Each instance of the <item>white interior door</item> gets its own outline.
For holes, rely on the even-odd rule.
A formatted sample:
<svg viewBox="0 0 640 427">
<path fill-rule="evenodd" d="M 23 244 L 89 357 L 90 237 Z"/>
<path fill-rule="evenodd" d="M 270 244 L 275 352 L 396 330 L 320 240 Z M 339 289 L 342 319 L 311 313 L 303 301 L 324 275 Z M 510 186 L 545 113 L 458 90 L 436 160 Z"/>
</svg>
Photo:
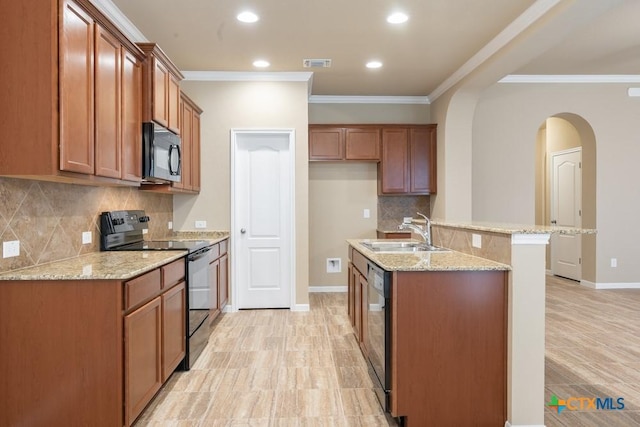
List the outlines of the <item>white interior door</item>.
<svg viewBox="0 0 640 427">
<path fill-rule="evenodd" d="M 560 226 L 581 228 L 582 175 L 581 170 L 581 148 L 552 153 L 551 157 L 551 223 Z M 567 235 L 554 233 L 551 238 L 551 252 L 552 274 L 576 280 L 581 280 L 581 234 L 575 234 Z"/>
<path fill-rule="evenodd" d="M 234 242 L 233 265 L 235 278 L 232 293 L 232 304 L 235 309 L 260 308 L 290 308 L 294 299 L 292 285 L 293 271 L 293 175 L 293 131 L 248 131 L 232 130 L 233 158 L 232 230 L 231 235 Z"/>
</svg>

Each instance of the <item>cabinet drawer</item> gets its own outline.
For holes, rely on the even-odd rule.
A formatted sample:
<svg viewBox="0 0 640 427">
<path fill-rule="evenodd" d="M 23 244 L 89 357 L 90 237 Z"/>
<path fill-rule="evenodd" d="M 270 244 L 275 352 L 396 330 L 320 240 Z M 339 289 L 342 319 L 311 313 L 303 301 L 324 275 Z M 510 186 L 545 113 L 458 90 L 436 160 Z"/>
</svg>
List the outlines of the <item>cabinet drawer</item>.
<svg viewBox="0 0 640 427">
<path fill-rule="evenodd" d="M 161 276 L 159 268 L 154 270 L 136 278 L 126 282 L 124 287 L 125 297 L 125 310 L 129 310 L 134 307 L 158 295 L 161 290 Z"/>
<path fill-rule="evenodd" d="M 228 240 L 225 240 L 219 243 L 220 249 L 220 255 L 224 255 L 228 250 Z"/>
<path fill-rule="evenodd" d="M 162 289 L 168 288 L 174 285 L 184 279 L 185 275 L 185 260 L 186 259 L 182 258 L 171 263 L 161 267 L 162 275 Z"/>
</svg>

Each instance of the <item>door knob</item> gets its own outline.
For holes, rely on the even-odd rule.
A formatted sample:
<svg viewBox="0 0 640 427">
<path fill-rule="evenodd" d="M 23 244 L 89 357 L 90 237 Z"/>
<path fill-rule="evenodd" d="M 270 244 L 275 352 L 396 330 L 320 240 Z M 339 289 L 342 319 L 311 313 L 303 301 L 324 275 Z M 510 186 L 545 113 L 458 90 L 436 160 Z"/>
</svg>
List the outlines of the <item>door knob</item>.
<svg viewBox="0 0 640 427">
<path fill-rule="evenodd" d="M 240 232 L 243 234 L 247 233 L 246 232 L 246 229 L 245 228 L 241 228 Z"/>
</svg>

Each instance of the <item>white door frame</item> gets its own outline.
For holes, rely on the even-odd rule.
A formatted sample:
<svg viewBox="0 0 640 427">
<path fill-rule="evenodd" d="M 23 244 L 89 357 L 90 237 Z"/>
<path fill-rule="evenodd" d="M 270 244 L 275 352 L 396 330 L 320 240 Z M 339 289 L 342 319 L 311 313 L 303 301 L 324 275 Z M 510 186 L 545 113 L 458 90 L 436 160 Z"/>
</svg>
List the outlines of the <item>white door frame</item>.
<svg viewBox="0 0 640 427">
<path fill-rule="evenodd" d="M 230 255 L 231 264 L 230 279 L 231 286 L 230 293 L 231 298 L 230 311 L 234 312 L 238 311 L 238 291 L 235 282 L 239 266 L 237 254 L 239 253 L 240 231 L 237 226 L 236 221 L 237 214 L 236 209 L 236 163 L 238 147 L 238 135 L 247 134 L 265 134 L 269 135 L 280 134 L 288 136 L 288 144 L 290 168 L 290 189 L 291 199 L 289 217 L 291 218 L 289 232 L 289 254 L 287 254 L 290 258 L 290 283 L 291 291 L 290 310 L 296 306 L 296 276 L 295 225 L 296 221 L 295 212 L 295 129 L 254 129 L 232 128 L 231 133 L 231 219 L 230 239 L 232 251 Z"/>
</svg>

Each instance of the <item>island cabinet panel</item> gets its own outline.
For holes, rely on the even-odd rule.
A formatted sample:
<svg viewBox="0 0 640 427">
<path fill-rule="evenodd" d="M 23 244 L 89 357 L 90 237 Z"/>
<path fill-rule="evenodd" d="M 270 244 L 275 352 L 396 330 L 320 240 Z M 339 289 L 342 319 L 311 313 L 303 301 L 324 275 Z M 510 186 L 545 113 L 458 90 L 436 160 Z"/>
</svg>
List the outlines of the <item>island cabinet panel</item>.
<svg viewBox="0 0 640 427">
<path fill-rule="evenodd" d="M 406 272 L 395 272 L 392 294 L 392 370 L 391 413 L 395 416 L 404 416 L 408 427 L 432 425 L 474 425 L 503 426 L 506 420 L 507 324 L 507 273 L 502 271 Z"/>
<path fill-rule="evenodd" d="M 99 419 L 100 425 L 120 427 L 123 423 L 123 376 L 122 357 L 123 353 L 122 284 L 117 281 L 0 281 L 0 426 L 94 426 Z"/>
<path fill-rule="evenodd" d="M 87 12 L 72 1 L 62 1 L 63 9 L 61 24 L 60 57 L 60 170 L 90 174 L 94 174 L 94 20 Z"/>
</svg>

